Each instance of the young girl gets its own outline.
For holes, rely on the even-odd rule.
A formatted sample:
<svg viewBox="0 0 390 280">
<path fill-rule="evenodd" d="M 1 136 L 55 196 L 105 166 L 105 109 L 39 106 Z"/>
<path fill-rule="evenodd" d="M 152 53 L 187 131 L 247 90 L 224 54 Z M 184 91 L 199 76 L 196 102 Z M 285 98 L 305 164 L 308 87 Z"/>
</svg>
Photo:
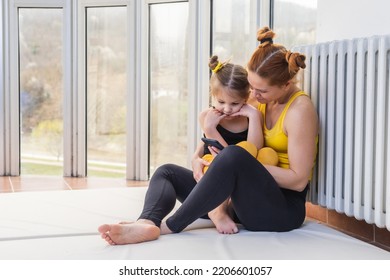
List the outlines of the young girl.
<svg viewBox="0 0 390 280">
<path fill-rule="evenodd" d="M 217 56 L 214 56 L 210 59 L 209 66 L 213 73 L 210 79 L 210 92 L 213 102 L 213 106 L 200 113 L 199 120 L 201 126 L 204 132 L 207 127 L 216 127 L 219 134 L 216 134 L 217 140 L 224 146 L 236 144 L 246 150 L 264 164 L 271 165 L 278 165 L 278 155 L 272 148 L 265 147 L 258 150 L 259 147 L 263 146 L 263 138 L 252 137 L 256 142 L 247 141 L 248 135 L 248 118 L 242 115 L 236 116 L 235 114 L 239 112 L 242 108 L 245 110 L 250 96 L 249 85 L 247 78 L 247 72 L 242 66 L 229 63 L 220 63 Z M 220 150 L 216 150 L 213 145 L 205 144 L 203 149 L 199 151 L 196 155 L 204 155 L 202 158 L 207 161 L 203 169 L 203 174 L 207 169 L 214 157 L 213 151 L 220 152 Z M 203 146 L 203 142 L 201 142 L 199 149 Z M 205 132 L 205 137 L 209 136 Z M 199 175 L 199 180 L 202 174 Z"/>
<path fill-rule="evenodd" d="M 248 138 L 248 133 L 249 121 L 248 117 L 242 114 L 241 110 L 248 110 L 246 103 L 250 95 L 249 84 L 247 78 L 247 71 L 241 66 L 226 62 L 222 63 L 219 61 L 217 56 L 212 56 L 209 62 L 209 66 L 213 73 L 210 79 L 210 92 L 212 99 L 212 107 L 206 109 L 200 113 L 199 118 L 201 127 L 204 132 L 205 137 L 217 140 L 225 147 L 229 145 L 239 145 L 256 157 L 258 149 L 263 146 L 263 138 L 261 130 L 257 129 L 257 134 L 251 136 L 251 143 Z M 220 233 L 230 234 L 238 232 L 238 228 L 229 215 L 229 200 L 226 200 L 223 204 L 207 214 L 213 222 Z M 194 174 L 194 178 L 198 181 L 207 170 L 214 157 L 219 151 L 215 148 L 201 142 L 195 154 L 196 157 L 202 157 L 204 163 L 203 174 Z M 207 131 L 207 127 L 216 127 L 217 133 L 212 134 Z"/>
<path fill-rule="evenodd" d="M 206 109 L 200 113 L 199 118 L 200 125 L 206 138 L 212 138 L 219 141 L 224 147 L 246 141 L 248 136 L 248 118 L 241 115 L 236 116 L 235 113 L 239 112 L 246 103 L 250 95 L 249 84 L 247 78 L 247 71 L 241 66 L 226 62 L 222 63 L 219 61 L 217 56 L 212 56 L 209 62 L 209 66 L 213 73 L 210 79 L 210 94 L 212 98 L 212 107 Z M 209 164 L 214 157 L 212 153 L 215 148 L 206 144 L 202 143 L 199 145 L 204 146 L 203 151 L 203 157 Z M 219 134 L 210 137 L 206 129 L 211 126 L 216 127 Z M 262 146 L 262 137 L 259 137 L 253 145 L 258 148 Z M 207 169 L 208 165 L 204 169 L 204 173 Z"/>
</svg>

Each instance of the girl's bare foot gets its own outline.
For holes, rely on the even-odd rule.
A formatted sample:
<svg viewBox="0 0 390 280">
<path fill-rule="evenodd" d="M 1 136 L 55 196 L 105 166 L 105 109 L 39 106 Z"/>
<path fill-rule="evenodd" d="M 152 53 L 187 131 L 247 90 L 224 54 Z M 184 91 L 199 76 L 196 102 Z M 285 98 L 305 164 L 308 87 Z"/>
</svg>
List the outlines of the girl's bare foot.
<svg viewBox="0 0 390 280">
<path fill-rule="evenodd" d="M 132 244 L 150 241 L 155 240 L 160 236 L 160 229 L 156 226 L 152 224 L 141 221 L 138 221 L 133 223 L 107 224 L 101 225 L 97 230 L 101 233 L 101 237 L 105 240 L 111 245 L 115 245 Z"/>
<path fill-rule="evenodd" d="M 215 209 L 209 212 L 208 215 L 213 222 L 216 227 L 218 232 L 222 234 L 233 234 L 238 233 L 238 228 L 236 224 L 231 218 L 222 206 L 220 206 Z"/>
</svg>

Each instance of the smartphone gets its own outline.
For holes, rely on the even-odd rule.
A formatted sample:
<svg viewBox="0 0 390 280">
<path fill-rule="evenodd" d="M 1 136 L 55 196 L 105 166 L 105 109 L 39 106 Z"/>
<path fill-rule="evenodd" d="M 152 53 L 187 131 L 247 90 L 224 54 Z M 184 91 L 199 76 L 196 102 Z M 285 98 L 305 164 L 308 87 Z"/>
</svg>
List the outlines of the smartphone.
<svg viewBox="0 0 390 280">
<path fill-rule="evenodd" d="M 220 150 L 224 149 L 224 147 L 221 143 L 214 139 L 206 138 L 201 138 L 201 139 L 206 145 L 215 147 Z"/>
</svg>

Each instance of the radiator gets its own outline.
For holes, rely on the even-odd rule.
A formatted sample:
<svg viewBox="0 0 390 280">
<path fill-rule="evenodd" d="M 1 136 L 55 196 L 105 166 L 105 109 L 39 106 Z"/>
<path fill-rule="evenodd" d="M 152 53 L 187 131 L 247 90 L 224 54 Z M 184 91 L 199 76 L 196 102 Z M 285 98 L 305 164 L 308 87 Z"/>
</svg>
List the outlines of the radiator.
<svg viewBox="0 0 390 280">
<path fill-rule="evenodd" d="M 299 75 L 299 82 L 304 90 L 310 95 L 319 115 L 320 125 L 318 152 L 318 159 L 315 168 L 308 198 L 312 203 L 325 207 L 377 226 L 390 230 L 390 211 L 390 86 L 389 78 L 390 58 L 390 35 L 330 42 L 294 48 L 294 50 L 306 54 L 307 68 Z"/>
</svg>

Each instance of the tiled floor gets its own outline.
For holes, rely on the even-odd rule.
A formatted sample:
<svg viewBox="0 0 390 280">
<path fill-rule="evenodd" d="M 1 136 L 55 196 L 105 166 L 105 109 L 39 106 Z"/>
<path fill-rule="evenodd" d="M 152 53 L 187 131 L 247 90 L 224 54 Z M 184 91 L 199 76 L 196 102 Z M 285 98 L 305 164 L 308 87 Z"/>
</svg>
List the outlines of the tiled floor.
<svg viewBox="0 0 390 280">
<path fill-rule="evenodd" d="M 134 181 L 122 179 L 98 178 L 99 177 L 81 178 L 57 177 L 25 176 L 17 177 L 5 176 L 0 178 L 0 193 L 31 191 L 39 191 L 62 190 L 73 190 L 86 189 L 107 188 L 130 187 L 147 186 L 149 181 Z"/>
</svg>

